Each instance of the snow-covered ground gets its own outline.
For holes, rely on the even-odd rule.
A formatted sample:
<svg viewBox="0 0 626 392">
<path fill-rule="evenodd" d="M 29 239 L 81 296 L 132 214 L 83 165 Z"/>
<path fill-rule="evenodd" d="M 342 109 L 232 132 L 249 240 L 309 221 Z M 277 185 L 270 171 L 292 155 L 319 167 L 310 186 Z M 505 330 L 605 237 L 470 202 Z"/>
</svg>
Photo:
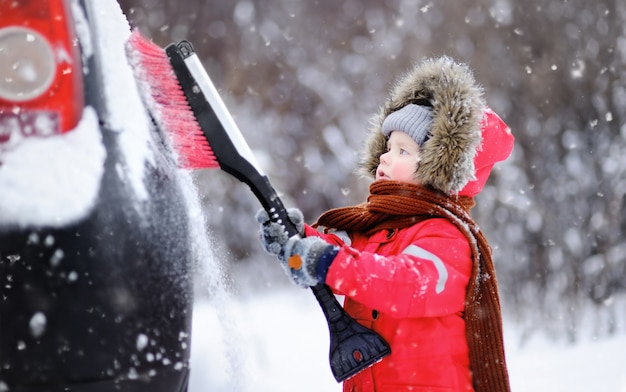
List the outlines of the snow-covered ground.
<svg viewBox="0 0 626 392">
<path fill-rule="evenodd" d="M 200 301 L 195 307 L 192 344 L 192 372 L 189 392 L 224 391 L 286 392 L 291 391 L 341 391 L 341 385 L 334 381 L 328 363 L 328 334 L 325 320 L 313 296 L 308 290 L 288 287 L 254 296 L 223 300 L 217 305 L 212 301 Z M 520 347 L 513 327 L 509 327 L 506 339 L 508 362 L 513 392 L 574 392 L 579 391 L 626 392 L 626 335 L 597 341 L 585 341 L 573 346 L 562 343 L 554 343 L 538 338 Z"/>
</svg>

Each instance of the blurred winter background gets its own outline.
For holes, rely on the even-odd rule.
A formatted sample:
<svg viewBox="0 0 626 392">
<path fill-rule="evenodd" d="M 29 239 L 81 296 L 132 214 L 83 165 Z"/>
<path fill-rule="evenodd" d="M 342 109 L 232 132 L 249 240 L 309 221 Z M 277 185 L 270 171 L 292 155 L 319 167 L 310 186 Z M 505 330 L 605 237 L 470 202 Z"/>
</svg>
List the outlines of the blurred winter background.
<svg viewBox="0 0 626 392">
<path fill-rule="evenodd" d="M 445 54 L 470 64 L 484 89 L 488 103 L 510 126 L 517 139 L 513 157 L 497 167 L 473 214 L 492 244 L 504 309 L 511 371 L 516 391 L 564 391 L 583 390 L 626 391 L 626 372 L 621 368 L 626 350 L 626 219 L 626 72 L 626 2 L 622 0 L 477 0 L 473 2 L 405 0 L 365 1 L 246 0 L 242 1 L 177 0 L 118 0 L 131 25 L 161 45 L 183 39 L 191 41 L 251 147 L 288 206 L 300 206 L 309 222 L 328 208 L 358 203 L 366 196 L 367 183 L 352 174 L 370 117 L 385 97 L 394 78 L 421 58 Z M 195 172 L 220 273 L 207 267 L 198 281 L 198 303 L 194 318 L 192 391 L 217 390 L 275 391 L 280 390 L 339 390 L 326 365 L 327 334 L 321 313 L 309 292 L 293 288 L 257 243 L 254 214 L 260 205 L 246 186 L 218 171 Z"/>
</svg>

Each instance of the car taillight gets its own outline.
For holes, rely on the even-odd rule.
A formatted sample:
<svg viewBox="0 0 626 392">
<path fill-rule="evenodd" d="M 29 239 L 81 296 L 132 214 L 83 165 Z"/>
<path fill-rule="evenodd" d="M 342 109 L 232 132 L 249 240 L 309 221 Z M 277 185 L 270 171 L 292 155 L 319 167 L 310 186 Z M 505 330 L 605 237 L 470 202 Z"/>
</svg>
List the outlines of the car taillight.
<svg viewBox="0 0 626 392">
<path fill-rule="evenodd" d="M 46 135 L 66 132 L 74 128 L 80 119 L 84 103 L 82 66 L 70 8 L 70 0 L 0 0 L 0 143 L 15 141 L 23 136 L 36 135 Z"/>
</svg>

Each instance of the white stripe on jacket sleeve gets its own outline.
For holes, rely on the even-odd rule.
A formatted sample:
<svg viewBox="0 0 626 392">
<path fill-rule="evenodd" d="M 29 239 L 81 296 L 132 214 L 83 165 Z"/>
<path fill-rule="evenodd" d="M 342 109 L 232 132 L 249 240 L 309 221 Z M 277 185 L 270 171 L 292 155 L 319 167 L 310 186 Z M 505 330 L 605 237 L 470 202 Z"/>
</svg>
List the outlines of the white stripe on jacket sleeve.
<svg viewBox="0 0 626 392">
<path fill-rule="evenodd" d="M 403 251 L 404 254 L 408 254 L 423 259 L 432 261 L 437 271 L 438 271 L 439 277 L 436 287 L 436 293 L 439 294 L 445 289 L 445 285 L 447 281 L 448 277 L 448 272 L 445 265 L 439 257 L 428 251 L 415 245 L 411 245 Z"/>
</svg>

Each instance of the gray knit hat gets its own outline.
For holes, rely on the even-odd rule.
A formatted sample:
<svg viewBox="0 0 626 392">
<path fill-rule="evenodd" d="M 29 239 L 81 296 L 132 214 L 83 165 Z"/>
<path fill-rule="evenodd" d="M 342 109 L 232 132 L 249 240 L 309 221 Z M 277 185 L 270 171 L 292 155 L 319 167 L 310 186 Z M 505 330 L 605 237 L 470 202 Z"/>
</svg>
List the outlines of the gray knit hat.
<svg viewBox="0 0 626 392">
<path fill-rule="evenodd" d="M 408 134 L 421 147 L 427 139 L 432 123 L 432 108 L 425 106 L 413 104 L 409 104 L 398 110 L 393 112 L 386 117 L 381 128 L 382 133 L 388 138 L 392 131 L 401 131 Z"/>
</svg>

